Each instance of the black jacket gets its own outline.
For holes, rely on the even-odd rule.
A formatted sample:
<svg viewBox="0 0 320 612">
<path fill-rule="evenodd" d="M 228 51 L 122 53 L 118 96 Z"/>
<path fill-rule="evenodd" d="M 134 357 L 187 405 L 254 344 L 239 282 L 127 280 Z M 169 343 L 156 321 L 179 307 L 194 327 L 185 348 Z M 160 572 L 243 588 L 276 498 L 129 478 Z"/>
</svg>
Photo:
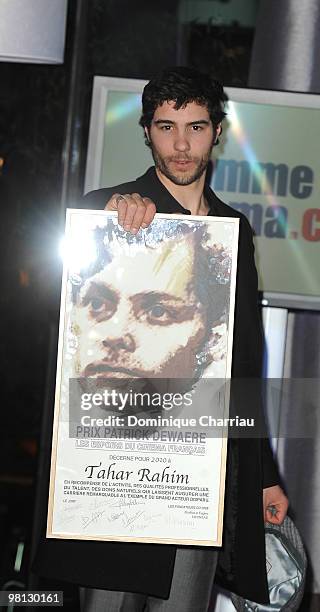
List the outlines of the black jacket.
<svg viewBox="0 0 320 612">
<path fill-rule="evenodd" d="M 274 463 L 268 441 L 260 439 L 229 440 L 228 449 L 226 491 L 223 539 L 215 581 L 225 588 L 256 602 L 268 603 L 262 499 L 262 488 L 279 483 L 278 473 Z M 77 583 L 83 586 L 144 593 L 165 598 L 169 596 L 176 549 L 173 545 L 138 544 L 128 543 L 46 539 L 42 535 L 33 569 L 41 575 Z M 251 228 L 245 217 L 219 200 L 210 188 L 206 186 L 205 195 L 210 208 L 208 215 L 240 218 L 240 225 L 232 371 L 232 376 L 240 378 L 256 378 L 260 376 L 262 353 L 262 331 L 257 302 L 257 277 Z M 89 193 L 80 203 L 78 207 L 92 209 L 103 209 L 113 193 L 137 193 L 151 198 L 155 203 L 159 213 L 189 214 L 189 212 L 178 203 L 158 179 L 153 167 L 135 181 L 111 188 L 100 189 Z"/>
</svg>

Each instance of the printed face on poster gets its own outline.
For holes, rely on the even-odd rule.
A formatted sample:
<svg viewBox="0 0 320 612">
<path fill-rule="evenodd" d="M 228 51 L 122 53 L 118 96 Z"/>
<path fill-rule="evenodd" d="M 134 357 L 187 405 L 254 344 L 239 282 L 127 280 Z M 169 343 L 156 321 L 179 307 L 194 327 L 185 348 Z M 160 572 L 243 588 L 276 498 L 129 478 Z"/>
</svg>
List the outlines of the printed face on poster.
<svg viewBox="0 0 320 612">
<path fill-rule="evenodd" d="M 133 236 L 121 229 L 113 212 L 71 210 L 67 214 L 65 253 L 61 307 L 47 537 L 205 545 L 221 545 L 226 453 L 226 429 L 229 395 L 227 382 L 230 378 L 231 364 L 238 233 L 238 219 L 157 215 L 150 227 Z"/>
</svg>

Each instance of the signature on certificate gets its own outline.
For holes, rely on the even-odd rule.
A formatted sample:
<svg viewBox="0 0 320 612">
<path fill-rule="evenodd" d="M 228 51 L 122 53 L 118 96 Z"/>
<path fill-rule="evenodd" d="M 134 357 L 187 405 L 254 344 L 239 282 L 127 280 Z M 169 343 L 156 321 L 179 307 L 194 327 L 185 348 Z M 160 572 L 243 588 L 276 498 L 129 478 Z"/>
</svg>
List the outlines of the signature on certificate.
<svg viewBox="0 0 320 612">
<path fill-rule="evenodd" d="M 98 511 L 92 512 L 91 515 L 87 516 L 83 516 L 81 517 L 82 525 L 83 529 L 85 529 L 90 525 L 98 522 L 100 518 L 104 515 L 105 511 L 106 510 L 100 510 Z"/>
</svg>

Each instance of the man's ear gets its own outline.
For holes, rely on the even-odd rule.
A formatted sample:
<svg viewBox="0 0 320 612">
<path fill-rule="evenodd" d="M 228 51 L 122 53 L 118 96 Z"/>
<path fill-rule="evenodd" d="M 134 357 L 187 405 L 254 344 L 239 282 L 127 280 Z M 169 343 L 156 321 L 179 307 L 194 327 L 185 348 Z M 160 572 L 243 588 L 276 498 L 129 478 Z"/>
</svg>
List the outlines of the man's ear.
<svg viewBox="0 0 320 612">
<path fill-rule="evenodd" d="M 146 144 L 150 144 L 149 129 L 146 127 L 144 127 L 145 137 Z"/>
<path fill-rule="evenodd" d="M 221 136 L 222 128 L 221 123 L 219 123 L 216 128 L 215 141 L 216 142 L 218 141 L 220 134 Z"/>
</svg>

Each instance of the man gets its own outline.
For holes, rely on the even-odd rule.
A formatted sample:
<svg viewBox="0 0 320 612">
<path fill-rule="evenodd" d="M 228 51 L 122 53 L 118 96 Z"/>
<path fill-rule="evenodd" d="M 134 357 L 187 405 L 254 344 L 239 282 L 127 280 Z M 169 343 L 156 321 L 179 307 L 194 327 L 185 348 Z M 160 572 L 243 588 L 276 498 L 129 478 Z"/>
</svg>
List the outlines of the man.
<svg viewBox="0 0 320 612">
<path fill-rule="evenodd" d="M 98 542 L 50 541 L 39 550 L 38 567 L 42 566 L 42 573 L 94 588 L 85 590 L 85 610 L 131 611 L 154 610 L 182 612 L 206 612 L 214 574 L 222 586 L 254 601 L 268 603 L 268 595 L 265 562 L 264 519 L 280 524 L 285 517 L 288 502 L 281 488 L 268 443 L 262 439 L 230 440 L 228 452 L 223 545 L 217 559 L 217 551 L 208 549 L 181 548 L 165 545 L 125 544 Z M 205 173 L 213 147 L 221 132 L 221 122 L 224 116 L 223 105 L 226 97 L 221 86 L 207 76 L 186 68 L 175 68 L 164 72 L 145 87 L 142 100 L 143 110 L 140 122 L 156 165 L 135 181 L 109 189 L 102 189 L 87 195 L 83 203 L 84 208 L 104 208 L 118 211 L 119 224 L 127 231 L 135 235 L 152 222 L 155 212 L 200 215 L 211 215 L 240 218 L 240 227 L 232 371 L 234 377 L 259 377 L 262 354 L 262 337 L 257 302 L 257 276 L 255 268 L 251 228 L 244 216 L 222 203 L 205 183 Z"/>
</svg>

